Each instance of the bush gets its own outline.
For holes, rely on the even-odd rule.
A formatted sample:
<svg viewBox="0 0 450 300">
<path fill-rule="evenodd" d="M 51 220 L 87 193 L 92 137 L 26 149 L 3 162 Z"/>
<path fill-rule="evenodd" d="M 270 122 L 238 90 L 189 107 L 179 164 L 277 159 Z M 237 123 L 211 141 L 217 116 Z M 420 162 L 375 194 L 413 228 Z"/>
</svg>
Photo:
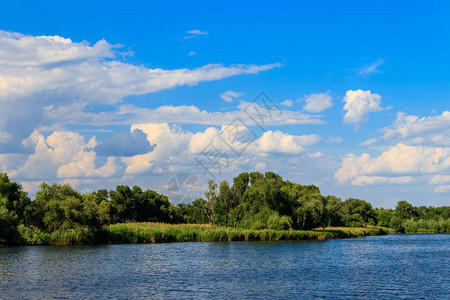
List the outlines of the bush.
<svg viewBox="0 0 450 300">
<path fill-rule="evenodd" d="M 399 217 L 396 216 L 392 217 L 389 223 L 389 227 L 393 229 L 394 229 L 395 232 L 399 233 L 403 233 L 405 232 L 405 228 L 402 226 L 403 220 Z"/>
<path fill-rule="evenodd" d="M 280 216 L 277 215 L 270 217 L 267 223 L 267 225 L 268 229 L 277 230 L 287 230 L 292 229 L 292 220 L 290 217 L 284 216 Z"/>
</svg>

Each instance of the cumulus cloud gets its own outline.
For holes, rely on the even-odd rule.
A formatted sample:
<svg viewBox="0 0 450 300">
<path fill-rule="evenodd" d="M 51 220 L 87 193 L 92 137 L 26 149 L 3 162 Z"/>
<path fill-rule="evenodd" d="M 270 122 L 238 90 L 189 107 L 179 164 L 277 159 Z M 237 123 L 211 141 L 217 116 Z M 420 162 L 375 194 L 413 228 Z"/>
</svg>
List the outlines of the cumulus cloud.
<svg viewBox="0 0 450 300">
<path fill-rule="evenodd" d="M 255 142 L 256 149 L 262 152 L 285 153 L 294 154 L 298 154 L 304 152 L 305 150 L 304 146 L 309 146 L 317 143 L 320 141 L 320 137 L 316 134 L 306 135 L 297 136 L 284 133 L 280 131 L 271 131 L 269 130 L 262 135 L 260 139 Z"/>
<path fill-rule="evenodd" d="M 377 157 L 371 157 L 369 154 L 365 153 L 360 156 L 349 154 L 343 159 L 341 167 L 335 174 L 336 181 L 341 184 L 350 183 L 356 185 L 376 183 L 382 182 L 385 183 L 405 183 L 410 182 L 412 175 L 435 174 L 443 172 L 448 172 L 450 167 L 450 148 L 439 148 L 420 146 L 410 146 L 399 143 Z"/>
<path fill-rule="evenodd" d="M 221 94 L 220 96 L 224 101 L 228 102 L 232 102 L 234 98 L 237 98 L 243 95 L 243 93 L 239 93 L 234 91 L 229 90 Z"/>
<path fill-rule="evenodd" d="M 288 107 L 292 107 L 293 105 L 293 101 L 288 99 L 289 100 L 286 100 L 280 103 L 282 105 Z"/>
<path fill-rule="evenodd" d="M 280 66 L 279 64 L 259 65 L 233 65 L 228 67 L 218 64 L 210 64 L 192 70 L 188 69 L 165 70 L 158 68 L 152 69 L 122 62 L 123 55 L 116 49 L 119 47 L 102 40 L 92 45 L 87 42 L 75 42 L 70 39 L 58 36 L 33 36 L 10 32 L 0 31 L 0 136 L 0 153 L 28 152 L 21 145 L 22 140 L 28 137 L 35 130 L 52 129 L 62 130 L 64 124 L 73 123 L 79 124 L 79 120 L 92 118 L 90 122 L 112 118 L 106 113 L 91 113 L 83 111 L 86 105 L 107 104 L 117 104 L 126 96 L 150 93 L 183 85 L 195 85 L 201 82 L 220 79 L 241 74 L 254 74 Z"/>
<path fill-rule="evenodd" d="M 304 100 L 306 104 L 303 109 L 304 111 L 308 112 L 317 113 L 322 112 L 322 111 L 332 107 L 332 99 L 330 95 L 326 93 L 319 93 L 315 94 L 313 93 L 305 98 L 305 100 Z"/>
<path fill-rule="evenodd" d="M 84 137 L 77 133 L 66 131 L 56 131 L 46 138 L 38 132 L 34 132 L 25 142 L 35 147 L 35 152 L 28 157 L 23 166 L 19 167 L 17 171 L 18 176 L 28 179 L 46 179 L 74 177 L 109 177 L 118 173 L 120 169 L 114 158 L 108 158 L 107 162 L 102 166 L 96 169 L 96 157 L 95 152 L 89 150 L 97 145 L 95 137 L 85 143 Z"/>
<path fill-rule="evenodd" d="M 92 46 L 86 42 L 77 43 L 68 38 L 64 38 L 59 36 L 29 36 L 14 32 L 0 31 L 0 65 L 7 66 L 21 66 L 25 67 L 36 66 L 44 66 L 51 68 L 53 64 L 57 64 L 80 61 L 84 60 L 102 58 L 113 58 L 115 55 L 112 50 L 115 47 L 104 40 L 100 40 Z"/>
<path fill-rule="evenodd" d="M 390 126 L 384 129 L 384 140 L 391 142 L 400 142 L 412 145 L 425 145 L 446 147 L 450 146 L 450 111 L 444 111 L 441 115 L 418 118 L 418 116 L 410 115 L 400 112 L 397 115 L 396 121 Z"/>
<path fill-rule="evenodd" d="M 242 126 L 224 125 L 219 128 L 211 127 L 196 133 L 182 130 L 179 126 L 164 124 L 147 123 L 149 124 L 137 124 L 132 126 L 132 130 L 138 128 L 147 134 L 147 139 L 156 145 L 154 152 L 128 157 L 122 157 L 121 161 L 127 165 L 125 172 L 127 174 L 161 173 L 173 170 L 184 171 L 198 168 L 197 159 L 201 159 L 207 156 L 217 156 L 227 164 L 228 171 L 236 169 L 241 165 L 250 163 L 252 157 L 255 164 L 259 162 L 264 163 L 267 158 L 280 153 L 289 154 L 298 154 L 305 153 L 307 148 L 319 142 L 321 138 L 316 134 L 295 136 L 279 131 L 267 131 L 260 136 L 256 135 L 248 127 Z M 251 139 L 244 138 L 247 134 Z M 312 156 L 318 157 L 317 153 Z"/>
<path fill-rule="evenodd" d="M 362 123 L 367 121 L 369 113 L 380 111 L 385 109 L 380 106 L 381 102 L 381 96 L 374 93 L 372 94 L 370 90 L 365 91 L 361 90 L 350 90 L 346 92 L 346 95 L 343 100 L 345 103 L 343 110 L 347 111 L 344 116 L 343 121 L 348 124 L 354 125 L 358 128 Z"/>
<path fill-rule="evenodd" d="M 95 146 L 94 149 L 97 155 L 104 156 L 120 156 L 127 157 L 134 156 L 140 154 L 144 154 L 152 151 L 154 147 L 150 143 L 147 138 L 147 136 L 141 129 L 136 129 L 131 132 L 124 132 L 118 133 L 109 139 L 102 142 Z"/>
<path fill-rule="evenodd" d="M 179 164 L 181 165 L 188 164 L 192 161 L 186 157 L 186 153 L 190 139 L 193 134 L 192 132 L 183 132 L 180 127 L 174 125 L 164 124 L 147 123 L 145 124 L 136 124 L 131 127 L 132 132 L 136 129 L 142 130 L 147 136 L 149 142 L 156 145 L 154 151 L 144 154 L 128 157 L 124 157 L 120 160 L 127 165 L 125 172 L 127 174 L 141 174 L 150 172 L 155 173 L 169 172 L 170 167 Z"/>
</svg>

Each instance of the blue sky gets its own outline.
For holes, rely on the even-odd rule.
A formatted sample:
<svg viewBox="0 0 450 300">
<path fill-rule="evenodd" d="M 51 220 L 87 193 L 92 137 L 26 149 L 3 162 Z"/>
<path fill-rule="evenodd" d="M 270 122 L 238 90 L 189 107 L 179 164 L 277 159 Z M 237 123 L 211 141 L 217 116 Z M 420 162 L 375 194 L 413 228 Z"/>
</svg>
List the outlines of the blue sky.
<svg viewBox="0 0 450 300">
<path fill-rule="evenodd" d="M 377 206 L 394 207 L 396 202 L 403 199 L 417 205 L 448 205 L 450 197 L 450 171 L 449 54 L 449 3 L 444 1 L 421 2 L 417 1 L 304 1 L 250 2 L 228 1 L 221 4 L 208 1 L 181 2 L 86 1 L 20 1 L 3 4 L 0 16 L 0 170 L 5 171 L 33 194 L 41 181 L 69 183 L 82 191 L 114 187 L 118 184 L 136 185 L 165 192 L 172 177 L 180 173 L 196 174 L 204 183 L 211 177 L 195 162 L 210 143 L 222 153 L 222 169 L 210 170 L 217 180 L 229 179 L 243 171 L 276 171 L 286 179 L 305 184 L 318 184 L 324 194 L 362 198 Z M 230 128 L 236 118 L 243 119 L 247 136 L 255 129 L 243 110 L 262 90 L 282 112 L 279 117 L 267 121 L 263 129 L 241 155 L 237 156 L 219 140 Z"/>
</svg>

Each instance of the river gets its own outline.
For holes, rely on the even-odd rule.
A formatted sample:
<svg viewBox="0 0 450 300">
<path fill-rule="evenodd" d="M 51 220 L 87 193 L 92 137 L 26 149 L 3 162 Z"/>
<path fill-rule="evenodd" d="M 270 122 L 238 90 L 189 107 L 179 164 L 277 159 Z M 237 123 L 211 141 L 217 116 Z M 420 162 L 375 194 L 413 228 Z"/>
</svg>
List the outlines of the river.
<svg viewBox="0 0 450 300">
<path fill-rule="evenodd" d="M 46 246 L 0 247 L 0 299 L 63 299 L 70 298 L 81 299 L 108 298 L 119 299 L 142 298 L 293 298 L 372 299 L 377 298 L 390 299 L 395 298 L 422 299 L 450 299 L 450 234 L 417 234 L 413 235 L 393 235 L 337 240 L 289 242 L 234 242 L 224 243 L 214 242 L 77 246 Z"/>
</svg>

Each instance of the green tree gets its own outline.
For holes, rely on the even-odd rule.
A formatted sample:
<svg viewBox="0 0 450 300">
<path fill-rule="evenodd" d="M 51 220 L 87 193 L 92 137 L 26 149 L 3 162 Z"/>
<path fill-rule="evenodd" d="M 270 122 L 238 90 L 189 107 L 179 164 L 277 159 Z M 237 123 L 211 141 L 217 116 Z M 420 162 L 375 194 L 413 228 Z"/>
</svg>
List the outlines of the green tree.
<svg viewBox="0 0 450 300">
<path fill-rule="evenodd" d="M 24 220 L 26 207 L 31 203 L 31 200 L 28 198 L 27 193 L 22 190 L 22 186 L 14 181 L 11 181 L 6 173 L 0 173 L 0 206 L 2 206 L 17 216 L 20 221 Z"/>
<path fill-rule="evenodd" d="M 319 194 L 315 194 L 313 195 L 306 195 L 298 199 L 299 206 L 294 210 L 294 215 L 298 223 L 302 229 L 310 229 L 319 226 L 325 225 L 323 216 L 324 212 L 323 197 Z"/>
<path fill-rule="evenodd" d="M 358 227 L 364 225 L 362 224 L 374 223 L 375 218 L 375 214 L 371 204 L 363 200 L 352 198 L 348 198 L 350 199 L 345 200 L 343 204 L 342 211 L 343 220 L 345 225 L 351 227 Z"/>
<path fill-rule="evenodd" d="M 408 219 L 408 220 L 412 219 L 415 215 L 415 211 L 413 205 L 409 203 L 406 201 L 402 200 L 397 203 L 395 210 L 395 215 L 400 218 L 405 220 Z"/>
<path fill-rule="evenodd" d="M 214 208 L 218 199 L 217 184 L 213 180 L 209 180 L 208 183 L 208 190 L 205 194 L 206 200 L 202 199 L 199 199 L 202 206 L 202 208 L 204 212 L 207 217 L 210 224 L 214 224 L 215 215 L 215 211 Z"/>
<path fill-rule="evenodd" d="M 325 210 L 327 215 L 328 223 L 327 225 L 332 226 L 342 226 L 343 224 L 341 212 L 343 204 L 341 199 L 335 196 L 326 196 L 324 200 L 325 200 L 326 205 L 325 206 Z"/>
<path fill-rule="evenodd" d="M 233 196 L 232 191 L 227 181 L 223 180 L 220 184 L 219 189 L 218 201 L 218 205 L 223 209 L 225 216 L 225 226 L 228 227 L 229 218 L 229 214 L 231 210 L 235 207 L 235 202 L 236 198 L 234 197 Z"/>
</svg>

